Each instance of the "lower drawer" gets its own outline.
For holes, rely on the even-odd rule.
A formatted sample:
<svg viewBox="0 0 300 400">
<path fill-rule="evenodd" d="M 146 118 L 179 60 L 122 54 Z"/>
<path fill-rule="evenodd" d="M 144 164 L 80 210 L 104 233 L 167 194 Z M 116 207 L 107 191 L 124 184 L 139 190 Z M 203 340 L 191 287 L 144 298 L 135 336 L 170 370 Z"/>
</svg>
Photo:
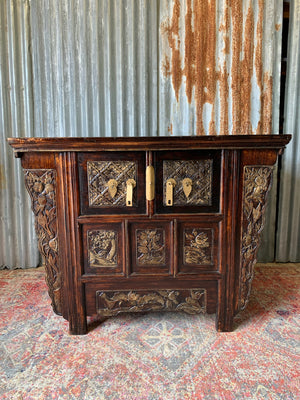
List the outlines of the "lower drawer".
<svg viewBox="0 0 300 400">
<path fill-rule="evenodd" d="M 129 285 L 128 283 L 104 284 L 87 283 L 85 288 L 86 296 L 86 307 L 87 315 L 91 315 L 98 314 L 102 316 L 113 316 L 121 313 L 136 312 L 161 311 L 181 311 L 189 314 L 208 313 L 215 313 L 217 304 L 217 281 L 204 281 L 200 282 L 194 281 L 186 282 L 178 281 L 170 283 L 166 279 L 164 283 L 160 280 L 158 286 L 158 282 L 147 282 L 147 284 Z"/>
</svg>

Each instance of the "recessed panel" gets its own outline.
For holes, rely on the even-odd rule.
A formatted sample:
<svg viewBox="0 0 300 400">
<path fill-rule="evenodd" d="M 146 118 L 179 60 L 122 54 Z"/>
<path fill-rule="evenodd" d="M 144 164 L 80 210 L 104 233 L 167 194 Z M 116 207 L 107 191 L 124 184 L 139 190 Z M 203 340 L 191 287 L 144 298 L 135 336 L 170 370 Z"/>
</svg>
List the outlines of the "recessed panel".
<svg viewBox="0 0 300 400">
<path fill-rule="evenodd" d="M 79 167 L 80 196 L 81 206 L 81 214 L 85 215 L 94 214 L 144 214 L 146 211 L 145 186 L 145 177 L 146 159 L 145 152 L 120 152 L 106 153 L 99 152 L 97 153 L 82 153 L 78 155 Z"/>
<path fill-rule="evenodd" d="M 151 274 L 155 273 L 160 274 L 169 274 L 171 270 L 171 258 L 170 253 L 172 244 L 171 222 L 159 221 L 152 222 L 148 220 L 144 222 L 136 222 L 129 224 L 130 256 L 130 272 L 136 274 Z"/>
<path fill-rule="evenodd" d="M 109 223 L 107 224 L 91 224 L 83 226 L 83 240 L 85 273 L 90 274 L 122 274 L 124 270 L 123 243 L 122 223 Z"/>
<path fill-rule="evenodd" d="M 179 258 L 178 273 L 198 273 L 202 271 L 213 271 L 218 269 L 219 237 L 219 223 L 203 223 L 184 222 L 179 223 L 178 236 L 178 250 Z"/>
<path fill-rule="evenodd" d="M 163 151 L 161 152 L 156 152 L 154 158 L 155 162 L 156 180 L 155 213 L 168 213 L 166 214 L 179 213 L 218 213 L 220 206 L 219 198 L 220 192 L 220 172 L 221 152 L 217 151 L 183 151 L 167 152 Z"/>
<path fill-rule="evenodd" d="M 173 206 L 180 206 L 192 205 L 197 206 L 211 206 L 212 202 L 212 195 L 213 159 L 204 159 L 202 160 L 163 160 L 163 174 L 164 206 L 168 206 L 167 199 L 167 184 L 168 180 L 173 179 L 174 181 L 173 198 Z"/>
<path fill-rule="evenodd" d="M 127 183 L 130 179 L 136 182 L 137 178 L 138 163 L 131 161 L 87 161 L 87 168 L 88 190 L 88 199 L 90 207 L 103 207 L 107 206 L 114 207 L 126 207 Z M 132 203 L 133 207 L 137 205 L 136 200 L 136 190 L 133 190 Z"/>
</svg>

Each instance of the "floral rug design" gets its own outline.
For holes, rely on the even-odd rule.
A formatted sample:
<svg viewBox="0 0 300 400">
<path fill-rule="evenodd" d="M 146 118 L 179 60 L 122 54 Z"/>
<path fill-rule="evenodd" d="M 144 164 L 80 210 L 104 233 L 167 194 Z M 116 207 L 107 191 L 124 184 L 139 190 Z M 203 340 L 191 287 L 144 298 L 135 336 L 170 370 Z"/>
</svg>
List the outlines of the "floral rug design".
<svg viewBox="0 0 300 400">
<path fill-rule="evenodd" d="M 42 268 L 28 270 L 0 271 L 0 399 L 19 400 L 79 399 L 86 400 L 170 400 L 218 399 L 223 400 L 239 399 L 278 400 L 300 399 L 299 305 L 300 301 L 299 280 L 300 264 L 269 264 L 257 266 L 251 297 L 247 309 L 235 318 L 235 331 L 230 333 L 219 333 L 215 331 L 215 315 L 189 315 L 181 313 L 151 313 L 126 315 L 110 318 L 101 323 L 94 318 L 89 320 L 89 333 L 84 336 L 69 336 L 68 323 L 54 314 L 51 308 Z"/>
</svg>

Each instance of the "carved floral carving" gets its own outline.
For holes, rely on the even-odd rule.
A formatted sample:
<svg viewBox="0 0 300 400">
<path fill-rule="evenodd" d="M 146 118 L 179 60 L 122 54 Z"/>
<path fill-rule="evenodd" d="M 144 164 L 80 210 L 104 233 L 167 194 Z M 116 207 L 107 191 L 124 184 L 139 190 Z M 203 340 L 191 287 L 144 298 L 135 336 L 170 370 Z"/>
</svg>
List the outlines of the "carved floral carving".
<svg viewBox="0 0 300 400">
<path fill-rule="evenodd" d="M 25 176 L 25 184 L 32 201 L 32 209 L 35 216 L 35 227 L 38 239 L 38 247 L 40 252 L 44 258 L 46 273 L 46 280 L 48 287 L 49 293 L 54 311 L 58 314 L 62 314 L 62 274 L 58 262 L 57 220 L 56 211 L 56 171 L 51 169 L 43 170 L 24 170 Z"/>
<path fill-rule="evenodd" d="M 176 183 L 173 190 L 173 206 L 179 205 L 180 206 L 187 205 L 207 206 L 211 205 L 212 199 L 212 172 L 213 160 L 209 159 L 203 160 L 164 160 L 163 163 L 164 200 L 166 206 L 166 182 L 171 179 L 175 179 Z M 184 182 L 190 182 L 190 186 L 188 192 L 188 196 L 186 195 L 187 191 L 186 186 Z"/>
<path fill-rule="evenodd" d="M 97 312 L 103 316 L 113 316 L 120 313 L 129 312 L 163 311 L 182 311 L 191 314 L 206 313 L 206 289 L 193 289 L 191 290 L 169 290 L 147 291 L 140 290 L 120 291 L 99 291 L 96 293 L 97 305 Z"/>
<path fill-rule="evenodd" d="M 137 254 L 137 258 L 138 264 L 143 265 L 165 265 L 165 235 L 163 229 L 155 229 L 139 230 L 139 228 L 136 232 Z"/>
<path fill-rule="evenodd" d="M 189 229 L 184 229 L 184 264 L 199 264 L 203 265 L 212 264 L 212 239 L 211 230 Z"/>
<path fill-rule="evenodd" d="M 88 192 L 89 206 L 94 207 L 112 206 L 119 207 L 126 207 L 126 184 L 127 180 L 132 179 L 137 180 L 137 166 L 136 162 L 126 161 L 96 161 L 92 162 L 90 160 L 87 164 Z M 116 182 L 113 188 L 113 197 L 111 194 L 112 190 L 108 183 L 112 181 Z M 136 196 L 134 190 L 133 195 L 133 204 L 136 205 Z"/>
<path fill-rule="evenodd" d="M 272 167 L 244 167 L 244 181 L 242 221 L 242 234 L 241 257 L 240 291 L 239 296 L 239 305 L 240 309 L 244 309 L 248 302 L 251 289 L 251 286 L 259 243 L 260 233 L 262 232 L 264 224 L 264 213 L 266 202 L 268 192 L 271 186 L 272 174 Z"/>
<path fill-rule="evenodd" d="M 117 257 L 117 232 L 113 231 L 103 230 L 95 230 L 91 231 L 88 231 L 88 248 L 89 262 L 90 266 L 95 267 L 116 267 L 118 262 Z"/>
</svg>

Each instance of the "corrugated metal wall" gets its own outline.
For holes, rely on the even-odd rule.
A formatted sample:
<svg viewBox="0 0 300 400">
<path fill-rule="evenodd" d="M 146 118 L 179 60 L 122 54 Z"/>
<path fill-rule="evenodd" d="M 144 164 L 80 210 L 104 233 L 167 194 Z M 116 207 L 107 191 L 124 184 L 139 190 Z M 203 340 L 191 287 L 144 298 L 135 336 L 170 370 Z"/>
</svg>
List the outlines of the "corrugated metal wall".
<svg viewBox="0 0 300 400">
<path fill-rule="evenodd" d="M 288 65 L 286 91 L 284 133 L 293 133 L 292 143 L 287 148 L 284 153 L 282 162 L 283 166 L 280 179 L 279 215 L 276 245 L 276 259 L 281 262 L 289 261 L 296 262 L 300 262 L 300 0 L 291 1 L 291 11 L 290 28 L 288 48 Z"/>
<path fill-rule="evenodd" d="M 35 134 L 78 136 L 135 136 L 207 134 L 272 133 L 272 110 L 278 117 L 282 9 L 278 0 L 236 1 L 231 8 L 229 0 L 104 0 L 100 1 L 70 0 L 42 0 L 31 4 L 31 19 L 35 114 Z M 278 118 L 274 118 L 273 132 L 278 133 Z M 272 88 L 274 83 L 274 87 L 272 103 Z"/>
<path fill-rule="evenodd" d="M 0 265 L 25 267 L 37 265 L 38 259 L 28 196 L 24 192 L 23 179 L 19 163 L 14 158 L 4 139 L 11 136 L 141 136 L 207 134 L 278 133 L 282 5 L 281 0 L 242 0 L 234 2 L 225 0 L 1 0 L 0 9 L 1 36 L 0 41 L 1 58 L 0 73 L 1 194 L 0 199 Z M 264 238 L 266 244 L 263 256 L 269 258 L 274 254 L 276 191 L 274 187 Z"/>
<path fill-rule="evenodd" d="M 0 147 L 0 267 L 6 266 L 11 267 L 28 267 L 37 265 L 39 261 L 29 198 L 25 190 L 22 170 L 19 162 L 14 159 L 13 154 L 6 142 L 6 138 L 10 136 L 30 136 L 34 135 L 33 120 L 32 63 L 30 51 L 31 34 L 30 29 L 30 3 L 25 1 L 0 0 L 0 136 L 1 140 Z"/>
</svg>

